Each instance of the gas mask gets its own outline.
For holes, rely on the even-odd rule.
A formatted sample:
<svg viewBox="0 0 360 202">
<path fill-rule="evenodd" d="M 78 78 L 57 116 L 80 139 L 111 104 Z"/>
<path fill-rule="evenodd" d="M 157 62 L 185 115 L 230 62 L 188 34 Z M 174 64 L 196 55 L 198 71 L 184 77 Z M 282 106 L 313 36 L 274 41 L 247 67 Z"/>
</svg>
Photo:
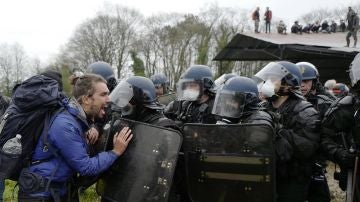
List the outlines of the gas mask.
<svg viewBox="0 0 360 202">
<path fill-rule="evenodd" d="M 201 93 L 197 90 L 191 89 L 185 89 L 183 93 L 183 98 L 186 100 L 192 101 L 196 101 L 198 98 L 200 94 Z"/>
<path fill-rule="evenodd" d="M 259 93 L 260 91 L 265 98 L 270 98 L 275 95 L 275 85 L 269 80 L 268 80 L 260 86 L 259 87 Z"/>
</svg>

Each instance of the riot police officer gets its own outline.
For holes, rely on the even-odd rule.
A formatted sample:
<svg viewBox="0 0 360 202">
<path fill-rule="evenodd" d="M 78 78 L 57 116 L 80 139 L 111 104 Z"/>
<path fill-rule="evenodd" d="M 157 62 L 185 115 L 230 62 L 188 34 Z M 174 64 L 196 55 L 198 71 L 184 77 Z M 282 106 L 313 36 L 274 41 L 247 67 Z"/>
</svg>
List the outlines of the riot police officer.
<svg viewBox="0 0 360 202">
<path fill-rule="evenodd" d="M 155 87 L 151 80 L 147 78 L 139 76 L 133 76 L 119 83 L 114 90 L 110 95 L 110 99 L 116 106 L 121 108 L 121 117 L 137 121 L 166 127 L 170 127 L 177 128 L 174 122 L 169 119 L 165 118 L 162 112 L 163 106 L 159 105 L 156 101 L 156 92 Z"/>
<path fill-rule="evenodd" d="M 262 94 L 268 101 L 267 108 L 273 112 L 276 118 L 277 136 L 283 139 L 282 146 L 276 148 L 278 157 L 277 164 L 276 188 L 278 197 L 277 201 L 282 202 L 294 201 L 302 202 L 306 200 L 308 190 L 311 178 L 314 153 L 317 149 L 319 145 L 320 137 L 319 133 L 317 132 L 319 117 L 318 113 L 309 102 L 306 101 L 299 90 L 301 84 L 302 76 L 296 65 L 290 62 L 284 61 L 278 62 L 271 62 L 254 75 L 254 79 L 258 80 L 258 87 Z"/>
<path fill-rule="evenodd" d="M 296 64 L 302 74 L 301 92 L 303 96 L 313 105 L 315 109 L 319 112 L 321 121 L 333 101 L 331 98 L 324 94 L 321 93 L 326 91 L 322 90 L 322 86 L 319 80 L 319 74 L 317 68 L 312 64 L 308 62 L 300 62 Z M 311 202 L 327 202 L 331 201 L 329 188 L 325 174 L 326 162 L 326 158 L 320 148 L 317 154 L 316 161 L 313 167 L 313 173 L 311 182 L 309 190 L 308 201 Z"/>
<path fill-rule="evenodd" d="M 308 62 L 300 62 L 296 64 L 302 74 L 302 76 L 301 91 L 303 96 L 307 99 L 307 101 L 313 104 L 314 108 L 318 110 L 320 114 L 321 119 L 322 119 L 325 113 L 331 104 L 336 98 L 333 96 L 325 92 L 319 79 L 320 76 L 316 67 L 312 64 Z"/>
<path fill-rule="evenodd" d="M 358 54 L 350 66 L 349 74 L 351 81 L 351 94 L 341 98 L 334 102 L 326 113 L 322 123 L 322 149 L 328 154 L 328 158 L 334 162 L 340 165 L 341 171 L 334 173 L 334 178 L 339 181 L 339 185 L 342 190 L 346 190 L 346 199 L 353 198 L 353 201 L 360 201 L 358 180 L 360 176 L 356 176 L 357 180 L 354 188 L 352 180 L 355 172 L 354 168 L 357 151 L 359 147 L 360 134 L 359 123 L 359 114 L 358 112 L 360 104 L 359 94 L 360 90 L 359 86 L 360 74 L 360 54 Z"/>
<path fill-rule="evenodd" d="M 163 106 L 158 104 L 156 101 L 156 92 L 155 87 L 151 80 L 147 78 L 139 76 L 134 76 L 122 81 L 118 84 L 110 95 L 110 101 L 113 106 L 115 119 L 119 118 L 123 118 L 131 120 L 172 129 L 179 130 L 178 126 L 176 125 L 174 121 L 167 118 L 162 114 Z M 177 199 L 176 191 L 176 187 L 172 187 L 170 194 L 170 200 Z M 111 177 L 106 179 L 104 183 L 110 183 L 113 185 L 117 183 L 113 181 Z M 104 193 L 110 193 L 114 198 L 113 190 L 106 190 L 105 188 Z M 105 196 L 102 201 L 107 201 Z M 162 142 L 158 142 L 157 145 L 162 144 Z M 113 186 L 110 186 L 109 189 L 113 189 Z M 116 172 L 115 170 L 110 172 Z M 145 133 L 148 131 L 144 131 Z M 146 136 L 147 134 L 143 134 Z"/>
<path fill-rule="evenodd" d="M 181 76 L 177 84 L 177 95 L 178 101 L 174 101 L 170 103 L 165 109 L 165 115 L 170 118 L 176 121 L 181 125 L 184 123 L 207 123 L 211 124 L 216 123 L 215 117 L 211 113 L 212 108 L 214 99 L 214 93 L 212 89 L 214 85 L 213 78 L 213 74 L 208 66 L 200 65 L 193 65 L 188 68 Z"/>
<path fill-rule="evenodd" d="M 231 78 L 224 83 L 217 91 L 212 112 L 213 114 L 217 115 L 217 124 L 224 123 L 228 124 L 247 123 L 264 123 L 268 124 L 272 126 L 272 116 L 263 110 L 261 110 L 259 105 L 258 90 L 255 82 L 251 79 L 246 77 L 237 76 Z"/>
<path fill-rule="evenodd" d="M 107 85 L 110 92 L 114 89 L 117 84 L 117 82 L 113 69 L 110 64 L 107 63 L 102 61 L 98 61 L 91 64 L 87 67 L 86 72 L 89 73 L 97 74 L 101 76 L 107 81 Z"/>
<path fill-rule="evenodd" d="M 156 90 L 157 100 L 160 104 L 164 105 L 164 107 L 176 99 L 176 94 L 170 90 L 170 83 L 168 79 L 165 75 L 160 73 L 161 74 L 155 74 L 150 77 L 151 81 L 154 83 Z"/>
<path fill-rule="evenodd" d="M 270 114 L 259 108 L 258 90 L 256 84 L 252 79 L 244 77 L 236 76 L 226 81 L 217 91 L 212 112 L 216 117 L 217 121 L 217 125 L 213 124 L 192 123 L 183 125 L 183 131 L 184 138 L 183 147 L 186 161 L 185 161 L 189 194 L 193 201 L 205 201 L 209 202 L 222 201 L 240 201 L 249 202 L 274 201 L 275 197 L 275 183 L 274 170 L 275 166 L 274 131 L 273 123 Z M 267 176 L 265 180 L 255 180 L 249 179 L 255 176 Z M 253 161 L 267 161 L 267 164 L 259 164 L 255 165 Z"/>
<path fill-rule="evenodd" d="M 156 95 L 159 96 L 163 95 L 168 93 L 170 89 L 170 83 L 166 76 L 164 74 L 158 73 L 160 74 L 155 74 L 150 77 L 150 78 L 154 85 L 156 89 Z"/>
</svg>

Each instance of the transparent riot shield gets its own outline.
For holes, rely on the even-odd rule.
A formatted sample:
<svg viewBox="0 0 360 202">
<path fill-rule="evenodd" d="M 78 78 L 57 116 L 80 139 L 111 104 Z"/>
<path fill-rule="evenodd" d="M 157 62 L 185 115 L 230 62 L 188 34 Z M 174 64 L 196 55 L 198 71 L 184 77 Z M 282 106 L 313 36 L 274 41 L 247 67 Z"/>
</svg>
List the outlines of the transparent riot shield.
<svg viewBox="0 0 360 202">
<path fill-rule="evenodd" d="M 184 134 L 183 146 L 185 157 L 186 174 L 189 194 L 193 201 L 206 202 L 220 201 L 227 202 L 239 201 L 244 202 L 260 202 L 275 201 L 275 162 L 274 137 L 274 132 L 272 127 L 268 125 L 253 125 L 248 124 L 240 125 L 216 125 L 194 124 L 185 124 L 183 130 Z"/>
<path fill-rule="evenodd" d="M 176 94 L 174 93 L 168 93 L 170 94 L 166 94 L 158 97 L 157 99 L 159 103 L 165 105 L 165 106 L 169 104 L 171 102 L 175 100 L 176 100 Z"/>
<path fill-rule="evenodd" d="M 102 177 L 97 184 L 97 192 L 107 201 L 137 202 L 146 201 L 167 201 L 177 160 L 178 154 L 182 140 L 181 134 L 177 131 L 165 128 L 128 120 L 121 119 L 114 124 L 117 131 L 125 126 L 129 126 L 132 130 L 134 136 L 125 152 Z M 110 136 L 107 140 L 106 150 L 112 149 L 112 137 L 114 133 L 112 132 Z"/>
</svg>

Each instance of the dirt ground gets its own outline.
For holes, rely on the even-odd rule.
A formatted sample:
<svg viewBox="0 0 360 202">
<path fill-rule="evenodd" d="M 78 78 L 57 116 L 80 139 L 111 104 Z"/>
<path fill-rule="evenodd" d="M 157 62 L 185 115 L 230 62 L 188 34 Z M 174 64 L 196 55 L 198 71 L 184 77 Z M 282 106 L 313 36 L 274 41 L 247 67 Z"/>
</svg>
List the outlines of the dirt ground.
<svg viewBox="0 0 360 202">
<path fill-rule="evenodd" d="M 332 202 L 344 202 L 345 200 L 345 192 L 340 189 L 338 185 L 338 182 L 333 178 L 333 174 L 335 170 L 335 166 L 334 164 L 329 162 L 329 164 L 327 168 L 327 176 L 329 187 L 330 189 Z M 336 168 L 339 169 L 339 167 Z"/>
</svg>

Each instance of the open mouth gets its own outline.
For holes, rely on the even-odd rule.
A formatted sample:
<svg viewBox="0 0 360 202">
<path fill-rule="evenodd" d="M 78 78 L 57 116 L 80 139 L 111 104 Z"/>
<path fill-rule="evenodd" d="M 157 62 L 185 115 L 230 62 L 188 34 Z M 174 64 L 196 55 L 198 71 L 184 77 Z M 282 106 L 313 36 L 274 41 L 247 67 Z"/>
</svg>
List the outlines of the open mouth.
<svg viewBox="0 0 360 202">
<path fill-rule="evenodd" d="M 105 109 L 106 105 L 103 105 L 100 109 L 100 114 L 101 116 L 105 116 Z"/>
</svg>

